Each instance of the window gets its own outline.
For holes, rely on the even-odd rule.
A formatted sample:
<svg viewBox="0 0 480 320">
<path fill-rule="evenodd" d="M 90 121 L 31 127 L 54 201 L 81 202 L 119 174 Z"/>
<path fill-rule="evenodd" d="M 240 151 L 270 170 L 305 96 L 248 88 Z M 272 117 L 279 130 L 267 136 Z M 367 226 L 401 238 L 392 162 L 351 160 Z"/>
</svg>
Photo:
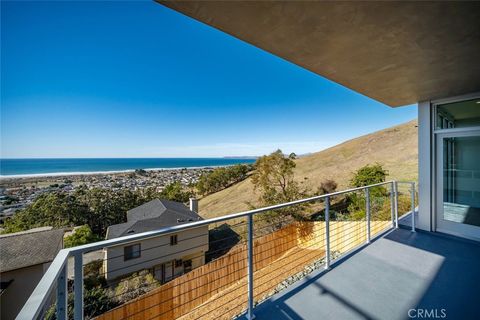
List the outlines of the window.
<svg viewBox="0 0 480 320">
<path fill-rule="evenodd" d="M 140 257 L 141 253 L 141 245 L 139 244 L 135 244 L 133 245 L 132 245 L 124 247 L 124 261 L 134 259 Z"/>
<path fill-rule="evenodd" d="M 183 262 L 184 270 L 185 273 L 191 271 L 192 269 L 192 260 L 187 260 Z"/>
<path fill-rule="evenodd" d="M 480 99 L 475 99 L 462 101 L 439 105 L 436 108 L 436 121 L 435 128 L 438 130 L 443 129 L 447 129 L 471 127 L 476 127 L 480 126 Z"/>
<path fill-rule="evenodd" d="M 182 268 L 183 262 L 180 258 L 179 260 L 175 260 L 175 268 L 180 268 L 181 266 Z"/>
<path fill-rule="evenodd" d="M 179 242 L 178 241 L 177 235 L 173 235 L 171 236 L 170 237 L 170 245 L 175 245 Z"/>
</svg>

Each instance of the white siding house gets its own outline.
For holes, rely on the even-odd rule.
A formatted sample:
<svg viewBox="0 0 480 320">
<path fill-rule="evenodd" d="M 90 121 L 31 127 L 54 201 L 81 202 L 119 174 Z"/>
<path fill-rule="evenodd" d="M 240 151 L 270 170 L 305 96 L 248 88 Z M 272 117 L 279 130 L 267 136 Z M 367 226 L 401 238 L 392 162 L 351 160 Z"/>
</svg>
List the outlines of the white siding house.
<svg viewBox="0 0 480 320">
<path fill-rule="evenodd" d="M 106 279 L 110 280 L 128 275 L 145 269 L 150 270 L 157 280 L 163 283 L 168 281 L 205 263 L 205 254 L 208 249 L 208 225 L 184 231 L 150 238 L 138 242 L 134 242 L 119 246 L 113 246 L 105 249 L 104 269 Z M 180 203 L 164 200 L 155 199 L 143 205 L 131 210 L 127 214 L 128 222 L 109 227 L 107 233 L 107 239 L 144 232 L 200 220 L 203 220 L 198 214 Z"/>
</svg>

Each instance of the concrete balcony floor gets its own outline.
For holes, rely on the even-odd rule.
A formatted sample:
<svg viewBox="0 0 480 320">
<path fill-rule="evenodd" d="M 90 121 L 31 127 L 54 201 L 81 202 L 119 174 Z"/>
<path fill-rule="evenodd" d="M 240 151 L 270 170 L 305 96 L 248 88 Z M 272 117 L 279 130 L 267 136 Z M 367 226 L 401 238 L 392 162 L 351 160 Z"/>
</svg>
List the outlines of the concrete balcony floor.
<svg viewBox="0 0 480 320">
<path fill-rule="evenodd" d="M 435 233 L 421 232 L 412 233 L 409 229 L 400 228 L 392 231 L 340 261 L 327 272 L 318 271 L 259 305 L 255 309 L 255 319 L 409 319 L 409 309 L 417 309 L 410 312 L 410 316 L 415 316 L 418 320 L 420 312 L 435 312 L 437 313 L 429 318 L 442 318 L 442 308 L 448 319 L 478 319 L 480 312 L 480 243 Z"/>
</svg>

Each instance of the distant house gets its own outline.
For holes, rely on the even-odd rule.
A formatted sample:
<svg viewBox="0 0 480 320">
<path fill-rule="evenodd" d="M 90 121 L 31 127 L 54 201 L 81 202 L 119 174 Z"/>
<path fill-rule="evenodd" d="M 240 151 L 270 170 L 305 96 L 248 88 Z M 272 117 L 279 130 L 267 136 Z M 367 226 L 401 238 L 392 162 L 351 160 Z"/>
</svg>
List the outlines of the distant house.
<svg viewBox="0 0 480 320">
<path fill-rule="evenodd" d="M 4 320 L 14 319 L 27 300 L 57 254 L 63 247 L 63 241 L 64 229 L 58 229 L 53 230 L 51 227 L 43 227 L 21 232 L 8 234 L 0 236 L 0 274 L 1 286 L 0 301 L 1 319 Z"/>
<path fill-rule="evenodd" d="M 104 270 L 107 281 L 145 269 L 151 270 L 156 279 L 164 283 L 205 263 L 205 253 L 208 249 L 208 225 L 184 231 L 134 242 L 125 245 L 109 247 L 105 250 Z M 167 200 L 155 199 L 127 212 L 127 222 L 110 226 L 107 230 L 107 240 L 123 236 L 140 233 L 202 220 L 196 212 L 196 200 L 191 201 L 190 209 L 182 203 Z"/>
</svg>

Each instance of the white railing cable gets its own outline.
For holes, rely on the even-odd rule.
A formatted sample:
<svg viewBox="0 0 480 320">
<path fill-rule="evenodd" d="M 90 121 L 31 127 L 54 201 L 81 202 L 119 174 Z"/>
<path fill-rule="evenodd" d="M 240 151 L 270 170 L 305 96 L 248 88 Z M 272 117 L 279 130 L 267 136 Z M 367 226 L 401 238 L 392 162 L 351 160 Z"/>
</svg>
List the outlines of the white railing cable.
<svg viewBox="0 0 480 320">
<path fill-rule="evenodd" d="M 370 243 L 370 188 L 386 185 L 391 185 L 392 219 L 393 227 L 398 228 L 398 188 L 397 181 L 389 181 L 380 183 L 354 188 L 275 205 L 255 209 L 210 219 L 193 222 L 181 225 L 163 228 L 158 230 L 141 233 L 60 250 L 56 257 L 25 304 L 16 319 L 25 320 L 36 319 L 42 316 L 49 298 L 56 286 L 57 292 L 57 319 L 67 319 L 67 308 L 66 267 L 69 256 L 74 256 L 74 320 L 83 320 L 83 254 L 89 252 L 112 246 L 116 246 L 195 228 L 234 219 L 246 217 L 248 222 L 248 293 L 247 317 L 252 320 L 253 316 L 253 216 L 257 214 L 300 204 L 321 200 L 325 200 L 326 244 L 326 253 L 325 266 L 328 270 L 330 263 L 330 232 L 329 228 L 330 214 L 330 202 L 332 197 L 352 192 L 364 190 L 366 197 L 367 243 Z M 412 232 L 414 229 L 415 183 L 408 182 L 412 187 Z"/>
<path fill-rule="evenodd" d="M 328 195 L 325 199 L 325 242 L 326 246 L 325 250 L 326 254 L 325 259 L 325 269 L 329 269 L 330 267 L 330 254 L 331 256 L 330 247 L 330 198 Z"/>
<path fill-rule="evenodd" d="M 415 232 L 415 191 L 415 182 L 412 182 L 411 185 L 411 225 L 411 231 L 414 232 Z"/>
<path fill-rule="evenodd" d="M 366 225 L 367 231 L 367 236 L 366 243 L 369 244 L 371 239 L 371 236 L 370 231 L 371 233 L 370 226 L 371 215 L 370 208 L 371 210 L 370 201 L 370 195 L 369 188 L 367 188 L 365 189 L 366 211 L 366 219 L 367 227 Z"/>
</svg>

